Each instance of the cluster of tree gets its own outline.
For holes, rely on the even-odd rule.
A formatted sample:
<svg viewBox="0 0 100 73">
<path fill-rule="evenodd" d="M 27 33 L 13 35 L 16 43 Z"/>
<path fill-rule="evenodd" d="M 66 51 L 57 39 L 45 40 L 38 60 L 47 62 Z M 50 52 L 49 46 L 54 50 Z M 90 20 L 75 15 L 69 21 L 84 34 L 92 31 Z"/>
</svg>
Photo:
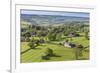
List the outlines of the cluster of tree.
<svg viewBox="0 0 100 73">
<path fill-rule="evenodd" d="M 42 55 L 42 59 L 47 60 L 49 60 L 52 55 L 54 55 L 53 50 L 49 48 L 46 48 L 43 56 Z"/>
<path fill-rule="evenodd" d="M 21 37 L 25 37 L 23 38 L 27 39 L 22 41 L 30 40 L 28 39 L 33 36 L 42 37 L 46 37 L 51 41 L 57 40 L 61 38 L 63 36 L 61 35 L 68 36 L 71 32 L 74 36 L 78 36 L 80 35 L 76 32 L 87 32 L 85 37 L 88 39 L 90 39 L 88 37 L 89 25 L 86 25 L 82 23 L 78 23 L 70 22 L 72 23 L 67 23 L 57 26 L 49 25 L 51 26 L 44 26 L 32 25 L 28 25 L 28 27 L 26 28 L 21 28 Z"/>
<path fill-rule="evenodd" d="M 88 41 L 89 39 L 89 25 L 86 25 L 81 23 L 77 23 L 71 22 L 73 23 L 67 23 L 57 26 L 50 26 L 52 25 L 48 26 L 42 26 L 32 25 L 28 25 L 28 27 L 26 28 L 21 28 L 21 41 L 24 42 L 29 42 L 29 44 L 28 44 L 30 48 L 30 49 L 34 49 L 42 43 L 46 42 L 45 41 L 44 39 L 39 39 L 42 37 L 48 37 L 46 38 L 50 41 L 53 41 L 58 40 L 62 38 L 62 36 L 66 36 L 71 35 L 74 37 L 77 36 L 81 36 L 76 32 L 81 32 L 83 33 L 84 31 L 85 35 L 85 37 Z M 75 58 L 76 60 L 79 59 L 80 56 L 82 56 L 83 46 L 81 45 L 77 45 L 75 48 Z M 42 59 L 43 59 L 47 60 L 51 58 L 50 57 L 54 54 L 52 49 L 48 48 L 47 48 L 43 56 L 42 55 Z M 40 38 L 38 39 L 34 39 L 34 36 Z M 74 45 L 72 44 L 71 44 L 72 46 Z M 63 43 L 58 43 L 61 44 Z M 67 40 L 66 42 L 68 42 Z"/>
<path fill-rule="evenodd" d="M 29 45 L 30 49 L 36 49 L 34 48 L 45 42 L 43 39 L 38 39 L 40 40 L 36 39 L 38 40 L 31 39 L 31 40 L 28 45 Z"/>
<path fill-rule="evenodd" d="M 89 32 L 87 32 L 89 31 L 85 32 L 85 37 L 88 41 L 89 39 Z"/>
<path fill-rule="evenodd" d="M 81 45 L 77 45 L 74 49 L 76 50 L 74 50 L 75 54 L 75 59 L 78 60 L 79 58 L 79 57 L 83 56 L 83 53 L 82 53 L 84 49 L 85 48 Z"/>
</svg>

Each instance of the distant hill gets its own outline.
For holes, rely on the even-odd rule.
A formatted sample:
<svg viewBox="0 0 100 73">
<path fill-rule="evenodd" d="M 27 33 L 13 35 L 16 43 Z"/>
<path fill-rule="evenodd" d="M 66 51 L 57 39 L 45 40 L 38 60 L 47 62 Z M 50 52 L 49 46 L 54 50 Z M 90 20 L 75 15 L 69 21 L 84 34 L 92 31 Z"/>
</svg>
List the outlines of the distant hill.
<svg viewBox="0 0 100 73">
<path fill-rule="evenodd" d="M 83 17 L 79 17 L 67 16 L 63 16 L 49 15 L 39 15 L 25 14 L 21 14 L 21 19 L 22 23 L 23 21 L 31 23 L 33 25 L 52 25 L 57 24 L 55 25 L 60 24 L 61 24 L 73 22 L 79 22 L 88 23 L 89 22 L 89 18 Z"/>
</svg>

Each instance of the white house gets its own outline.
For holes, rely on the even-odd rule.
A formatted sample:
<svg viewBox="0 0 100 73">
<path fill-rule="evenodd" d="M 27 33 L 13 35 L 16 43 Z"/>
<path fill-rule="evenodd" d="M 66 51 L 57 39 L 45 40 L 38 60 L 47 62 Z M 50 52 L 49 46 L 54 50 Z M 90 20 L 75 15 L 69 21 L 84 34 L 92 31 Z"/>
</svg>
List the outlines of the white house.
<svg viewBox="0 0 100 73">
<path fill-rule="evenodd" d="M 76 46 L 75 44 L 67 42 L 64 42 L 64 47 L 67 47 L 72 48 Z"/>
<path fill-rule="evenodd" d="M 67 47 L 71 48 L 71 46 L 69 42 L 64 42 L 64 46 Z"/>
</svg>

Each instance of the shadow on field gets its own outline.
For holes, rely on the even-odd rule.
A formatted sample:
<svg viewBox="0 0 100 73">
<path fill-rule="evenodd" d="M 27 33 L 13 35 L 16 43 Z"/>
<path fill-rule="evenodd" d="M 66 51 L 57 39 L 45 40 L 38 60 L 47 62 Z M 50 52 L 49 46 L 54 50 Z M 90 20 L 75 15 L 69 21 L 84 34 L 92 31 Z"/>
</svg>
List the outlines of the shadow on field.
<svg viewBox="0 0 100 73">
<path fill-rule="evenodd" d="M 33 50 L 32 49 L 28 49 L 20 53 L 23 54 L 29 51 L 29 50 Z M 34 50 L 40 49 L 42 48 L 34 48 Z"/>
<path fill-rule="evenodd" d="M 20 53 L 23 54 L 29 51 L 30 50 L 32 49 L 28 49 Z"/>
<path fill-rule="evenodd" d="M 42 49 L 37 47 L 33 50 L 35 50 Z"/>
<path fill-rule="evenodd" d="M 52 42 L 47 42 L 48 44 L 59 45 L 58 43 Z"/>
<path fill-rule="evenodd" d="M 49 57 L 62 57 L 60 55 L 52 54 L 53 55 L 49 55 Z"/>
<path fill-rule="evenodd" d="M 87 58 L 79 58 L 81 59 L 76 59 L 79 60 L 90 60 Z"/>
<path fill-rule="evenodd" d="M 50 55 L 42 56 L 42 59 L 45 60 L 50 60 L 51 57 L 61 57 L 61 56 L 54 54 Z"/>
</svg>

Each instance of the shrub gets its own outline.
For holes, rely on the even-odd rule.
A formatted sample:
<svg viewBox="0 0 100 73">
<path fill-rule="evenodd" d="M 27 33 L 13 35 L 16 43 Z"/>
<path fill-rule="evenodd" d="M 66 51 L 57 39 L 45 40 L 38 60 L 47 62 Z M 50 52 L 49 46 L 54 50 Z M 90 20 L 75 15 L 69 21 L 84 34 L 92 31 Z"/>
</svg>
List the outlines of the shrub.
<svg viewBox="0 0 100 73">
<path fill-rule="evenodd" d="M 53 50 L 49 48 L 47 48 L 46 52 L 47 56 L 52 56 L 53 54 Z"/>
<path fill-rule="evenodd" d="M 30 48 L 30 49 L 34 49 L 35 47 L 35 43 L 33 42 L 29 42 L 29 44 L 28 44 Z"/>
<path fill-rule="evenodd" d="M 47 60 L 51 59 L 50 58 L 53 54 L 53 50 L 49 48 L 46 48 L 43 56 L 42 55 L 42 59 Z"/>
<path fill-rule="evenodd" d="M 51 59 L 48 57 L 50 56 L 42 56 L 42 59 L 47 60 Z"/>
<path fill-rule="evenodd" d="M 40 41 L 39 40 L 35 40 L 35 42 L 36 46 L 40 45 Z"/>
<path fill-rule="evenodd" d="M 59 43 L 59 45 L 64 45 L 61 43 Z"/>
<path fill-rule="evenodd" d="M 26 37 L 25 41 L 28 42 L 30 42 L 30 38 L 28 37 Z"/>
<path fill-rule="evenodd" d="M 79 56 L 83 56 L 83 53 L 82 52 L 84 47 L 81 45 L 77 45 L 77 47 L 75 49 L 75 56 L 77 61 L 78 59 Z"/>
</svg>

